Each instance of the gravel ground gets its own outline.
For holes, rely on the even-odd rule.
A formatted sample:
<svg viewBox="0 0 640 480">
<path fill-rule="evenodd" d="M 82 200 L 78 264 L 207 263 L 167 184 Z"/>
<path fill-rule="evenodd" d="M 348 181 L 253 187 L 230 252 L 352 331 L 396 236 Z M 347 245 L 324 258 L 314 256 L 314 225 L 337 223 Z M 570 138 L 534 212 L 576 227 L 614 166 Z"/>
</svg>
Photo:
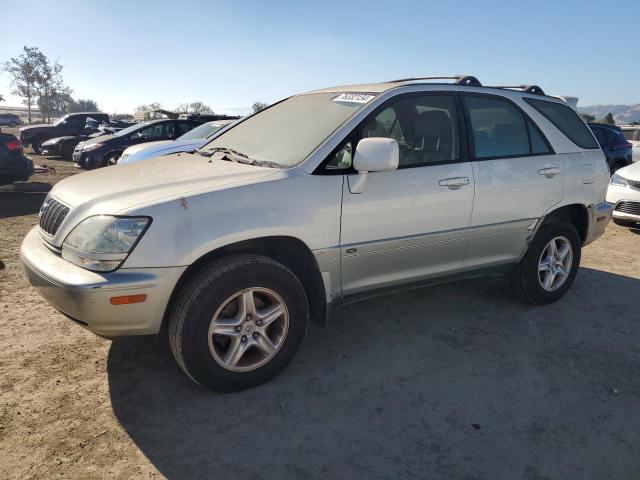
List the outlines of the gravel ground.
<svg viewBox="0 0 640 480">
<path fill-rule="evenodd" d="M 236 394 L 216 394 L 203 391 L 188 380 L 174 363 L 164 337 L 126 338 L 111 342 L 92 335 L 63 317 L 43 301 L 24 279 L 17 257 L 21 239 L 36 222 L 43 193 L 15 193 L 15 187 L 0 187 L 0 479 L 71 478 L 314 478 L 543 479 L 640 479 L 640 328 L 637 302 L 640 297 L 640 231 L 610 225 L 604 237 L 584 250 L 582 266 L 574 286 L 562 301 L 542 308 L 521 304 L 510 296 L 503 279 L 479 279 L 386 296 L 338 309 L 327 329 L 311 328 L 299 355 L 283 374 L 264 386 Z M 69 163 L 33 156 L 35 163 L 54 166 L 57 172 L 33 176 L 28 189 L 38 190 L 75 171 Z"/>
</svg>

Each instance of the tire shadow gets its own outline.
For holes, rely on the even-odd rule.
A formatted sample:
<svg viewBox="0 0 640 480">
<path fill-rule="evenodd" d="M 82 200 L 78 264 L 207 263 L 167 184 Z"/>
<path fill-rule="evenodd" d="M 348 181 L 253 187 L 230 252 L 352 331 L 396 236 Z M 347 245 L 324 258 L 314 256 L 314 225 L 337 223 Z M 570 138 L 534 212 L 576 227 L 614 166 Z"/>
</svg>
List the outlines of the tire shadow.
<svg viewBox="0 0 640 480">
<path fill-rule="evenodd" d="M 639 399 L 640 329 L 636 303 L 640 295 L 640 280 L 582 267 L 573 288 L 557 303 L 537 308 L 512 300 L 503 279 L 477 279 L 384 296 L 338 309 L 326 329 L 312 327 L 297 357 L 280 376 L 257 388 L 233 394 L 218 394 L 205 391 L 187 379 L 173 359 L 164 336 L 114 340 L 107 361 L 111 400 L 115 416 L 144 455 L 169 479 L 224 478 L 412 478 L 573 478 L 577 467 L 597 478 L 630 478 L 640 465 Z"/>
</svg>

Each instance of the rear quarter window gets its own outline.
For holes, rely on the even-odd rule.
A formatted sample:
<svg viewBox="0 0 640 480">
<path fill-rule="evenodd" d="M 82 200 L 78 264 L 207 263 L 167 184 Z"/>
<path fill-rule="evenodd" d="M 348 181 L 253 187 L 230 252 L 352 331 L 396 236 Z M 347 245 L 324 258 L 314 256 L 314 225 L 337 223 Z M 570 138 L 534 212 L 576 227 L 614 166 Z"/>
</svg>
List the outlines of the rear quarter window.
<svg viewBox="0 0 640 480">
<path fill-rule="evenodd" d="M 584 149 L 596 149 L 600 148 L 594 137 L 585 124 L 571 107 L 559 103 L 536 99 L 528 98 L 523 99 L 546 118 L 576 145 Z"/>
</svg>

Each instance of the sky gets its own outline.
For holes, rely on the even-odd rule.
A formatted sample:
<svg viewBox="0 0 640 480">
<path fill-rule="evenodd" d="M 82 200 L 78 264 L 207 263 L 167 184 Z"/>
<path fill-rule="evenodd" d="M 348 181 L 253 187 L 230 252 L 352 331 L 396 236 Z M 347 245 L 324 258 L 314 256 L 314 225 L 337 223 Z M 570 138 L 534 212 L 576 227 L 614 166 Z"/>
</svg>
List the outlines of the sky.
<svg viewBox="0 0 640 480">
<path fill-rule="evenodd" d="M 64 65 L 63 74 L 66 84 L 73 89 L 73 98 L 93 98 L 105 112 L 132 113 L 137 105 L 158 102 L 170 109 L 183 102 L 202 101 L 219 113 L 246 114 L 255 100 L 270 103 L 296 93 L 333 85 L 374 82 L 406 77 L 449 74 L 469 74 L 478 77 L 483 84 L 538 84 L 548 93 L 580 97 L 579 106 L 615 103 L 640 103 L 640 63 L 636 56 L 640 13 L 638 0 L 613 2 L 540 0 L 535 2 L 479 1 L 378 1 L 357 2 L 326 0 L 321 2 L 297 1 L 119 1 L 78 1 L 0 0 L 0 12 L 13 12 L 11 21 L 3 21 L 0 45 L 0 63 L 19 55 L 24 45 L 37 46 L 50 58 Z M 5 98 L 2 106 L 20 105 L 20 99 L 11 95 L 9 75 L 0 72 L 0 92 Z"/>
</svg>

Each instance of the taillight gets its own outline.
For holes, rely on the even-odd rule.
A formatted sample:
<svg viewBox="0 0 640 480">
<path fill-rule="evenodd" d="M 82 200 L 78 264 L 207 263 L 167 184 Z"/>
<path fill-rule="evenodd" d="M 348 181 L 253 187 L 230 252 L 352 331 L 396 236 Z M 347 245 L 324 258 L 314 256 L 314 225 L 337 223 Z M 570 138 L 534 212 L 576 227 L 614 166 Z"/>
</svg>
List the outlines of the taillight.
<svg viewBox="0 0 640 480">
<path fill-rule="evenodd" d="M 22 145 L 20 141 L 17 139 L 12 139 L 14 140 L 10 140 L 5 143 L 6 146 L 9 151 L 18 151 L 22 149 Z"/>
</svg>

